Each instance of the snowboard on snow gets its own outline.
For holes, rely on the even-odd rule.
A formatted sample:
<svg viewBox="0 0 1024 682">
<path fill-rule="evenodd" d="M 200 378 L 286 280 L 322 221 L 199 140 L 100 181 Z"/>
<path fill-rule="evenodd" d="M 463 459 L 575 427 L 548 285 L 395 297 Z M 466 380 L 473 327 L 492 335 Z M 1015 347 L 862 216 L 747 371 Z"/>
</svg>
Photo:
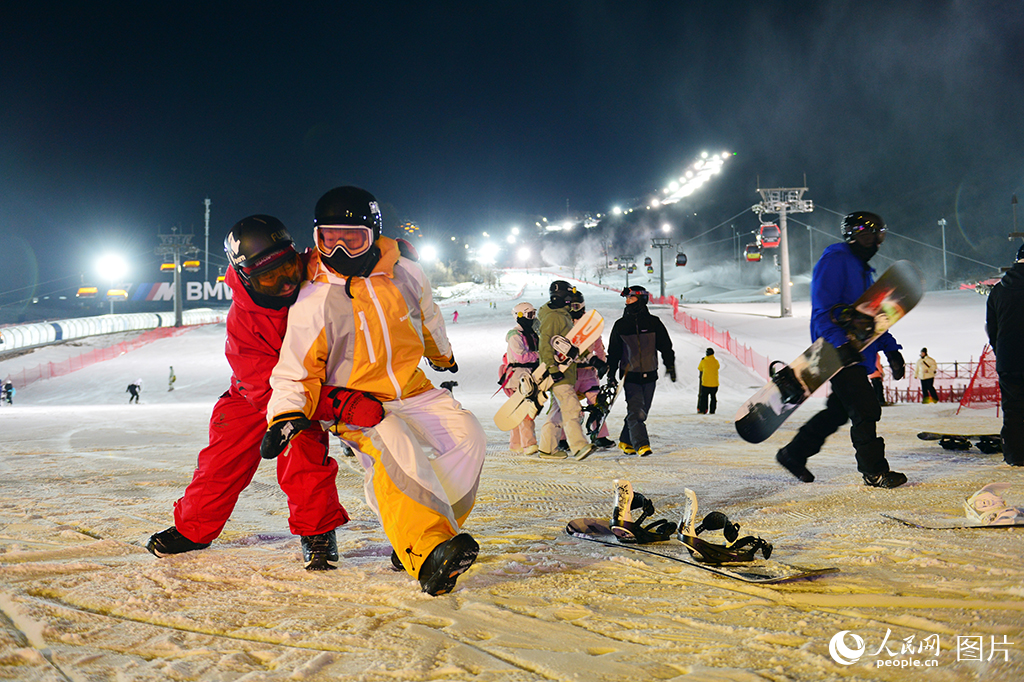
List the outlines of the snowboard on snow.
<svg viewBox="0 0 1024 682">
<path fill-rule="evenodd" d="M 554 383 L 545 363 L 541 362 L 532 373 L 524 375 L 516 389 L 494 415 L 494 424 L 503 431 L 508 431 L 519 425 L 524 419 L 536 417 L 547 400 L 547 392 Z M 551 344 L 555 352 L 558 370 L 563 372 L 583 354 L 602 334 L 605 320 L 596 310 L 589 310 L 577 321 L 566 336 L 556 336 L 551 339 Z"/>
<path fill-rule="evenodd" d="M 779 360 L 770 365 L 771 381 L 744 403 L 735 416 L 735 426 L 740 436 L 748 442 L 759 443 L 769 438 L 803 402 L 844 367 L 837 348 L 822 338 L 818 338 L 807 350 L 788 365 L 783 366 Z M 845 329 L 852 345 L 858 350 L 867 347 L 912 309 L 923 296 L 924 286 L 923 276 L 919 268 L 909 261 L 901 260 L 891 266 L 850 306 L 838 312 L 836 322 Z"/>
<path fill-rule="evenodd" d="M 1002 453 L 1002 440 L 1000 434 L 950 434 L 927 432 L 920 432 L 917 437 L 922 440 L 929 441 L 937 441 L 942 448 L 948 450 L 968 450 L 975 445 L 982 453 L 989 454 Z"/>
<path fill-rule="evenodd" d="M 715 574 L 749 583 L 769 584 L 838 572 L 836 567 L 817 568 L 797 566 L 767 559 L 723 564 L 702 563 L 692 559 L 684 544 L 676 540 L 641 545 L 621 542 L 611 529 L 607 520 L 592 518 L 578 518 L 568 522 L 565 533 L 580 539 L 625 550 L 646 554 L 689 565 Z"/>
<path fill-rule="evenodd" d="M 988 524 L 970 519 L 965 516 L 956 516 L 943 514 L 926 513 L 898 510 L 890 512 L 882 512 L 881 516 L 918 528 L 929 529 L 989 528 L 994 529 L 1019 527 L 1024 526 L 1024 521 L 1011 523 Z"/>
<path fill-rule="evenodd" d="M 599 389 L 594 405 L 587 405 L 583 409 L 587 416 L 585 424 L 587 436 L 592 439 L 596 437 L 606 421 L 612 407 L 622 389 L 622 382 L 613 383 L 607 383 Z"/>
</svg>

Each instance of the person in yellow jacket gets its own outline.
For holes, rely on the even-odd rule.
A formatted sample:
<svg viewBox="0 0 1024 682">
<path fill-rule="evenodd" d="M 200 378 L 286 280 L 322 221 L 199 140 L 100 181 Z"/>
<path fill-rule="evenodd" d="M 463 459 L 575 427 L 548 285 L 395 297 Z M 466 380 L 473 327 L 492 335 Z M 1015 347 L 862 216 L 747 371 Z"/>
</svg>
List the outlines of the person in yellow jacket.
<svg viewBox="0 0 1024 682">
<path fill-rule="evenodd" d="M 314 233 L 315 249 L 308 278 L 290 312 L 280 359 L 269 380 L 273 391 L 267 411 L 269 427 L 260 453 L 269 458 L 284 452 L 292 435 L 308 426 L 325 383 L 360 392 L 333 430 L 354 450 L 365 468 L 364 489 L 368 505 L 376 513 L 393 548 L 392 562 L 419 580 L 423 591 L 433 595 L 448 593 L 477 557 L 478 543 L 461 529 L 474 505 L 486 448 L 485 431 L 473 414 L 463 408 L 447 390 L 435 388 L 419 366 L 424 357 L 435 371 L 459 370 L 446 333 L 443 317 L 432 297 L 430 285 L 411 248 L 381 235 L 382 220 L 377 200 L 367 191 L 353 187 L 338 187 L 324 194 L 316 204 Z"/>
<path fill-rule="evenodd" d="M 921 348 L 920 357 L 915 366 L 915 377 L 921 381 L 922 401 L 925 404 L 938 402 L 938 396 L 934 386 L 934 381 L 937 371 L 937 363 L 933 358 L 929 356 L 927 348 Z"/>
<path fill-rule="evenodd" d="M 719 375 L 720 363 L 715 357 L 713 348 L 707 348 L 705 357 L 699 362 L 698 367 L 700 382 L 697 410 L 699 414 L 715 414 L 717 407 L 717 393 L 719 385 Z"/>
</svg>

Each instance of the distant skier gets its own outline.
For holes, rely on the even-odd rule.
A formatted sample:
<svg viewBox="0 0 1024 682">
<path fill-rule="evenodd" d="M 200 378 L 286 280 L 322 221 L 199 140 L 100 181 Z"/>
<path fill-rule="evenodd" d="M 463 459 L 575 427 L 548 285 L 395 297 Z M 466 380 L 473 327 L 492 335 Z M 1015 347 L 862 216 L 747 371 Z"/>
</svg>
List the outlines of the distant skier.
<svg viewBox="0 0 1024 682">
<path fill-rule="evenodd" d="M 1002 436 L 1004 461 L 1011 466 L 1024 466 L 1024 313 L 1024 245 L 1017 251 L 1015 263 L 992 289 L 986 305 L 986 328 L 988 338 L 996 357 L 996 370 L 998 375 L 1003 413 Z"/>
<path fill-rule="evenodd" d="M 128 385 L 126 392 L 130 392 L 129 404 L 133 403 L 138 404 L 140 395 L 142 388 L 142 379 L 140 378 Z"/>
<path fill-rule="evenodd" d="M 16 391 L 13 385 L 10 380 L 4 381 L 2 395 L 0 397 L 4 401 L 9 405 L 13 405 L 13 398 Z"/>
<path fill-rule="evenodd" d="M 705 357 L 698 363 L 699 381 L 699 391 L 697 408 L 698 414 L 715 414 L 717 407 L 717 393 L 719 385 L 719 375 L 720 363 L 715 357 L 714 348 L 707 348 Z"/>
<path fill-rule="evenodd" d="M 174 384 L 176 381 L 176 377 L 174 371 L 173 366 L 170 366 L 169 376 L 168 381 L 168 392 L 173 391 L 174 389 Z"/>
<path fill-rule="evenodd" d="M 646 423 L 652 405 L 658 374 L 658 352 L 672 382 L 676 381 L 675 357 L 670 338 L 663 322 L 648 311 L 649 292 L 643 286 L 635 285 L 622 290 L 621 295 L 627 299 L 623 316 L 615 322 L 611 332 L 608 353 L 608 363 L 612 380 L 622 377 L 627 413 L 619 439 L 619 447 L 625 454 L 652 455 Z"/>
<path fill-rule="evenodd" d="M 847 365 L 830 379 L 832 390 L 823 409 L 804 424 L 790 443 L 777 452 L 776 461 L 798 479 L 809 484 L 815 477 L 806 467 L 807 459 L 819 452 L 826 439 L 847 422 L 851 421 L 850 435 L 855 451 L 858 471 L 862 474 L 865 486 L 895 488 L 907 482 L 905 474 L 890 470 L 885 454 L 884 440 L 876 434 L 876 426 L 881 417 L 881 407 L 866 377 L 875 369 L 877 352 L 885 352 L 894 380 L 903 379 L 905 372 L 905 362 L 899 351 L 901 347 L 888 331 L 860 352 L 851 346 L 844 329 L 833 321 L 834 307 L 852 304 L 873 282 L 873 269 L 867 264 L 884 241 L 886 228 L 881 216 L 868 212 L 855 212 L 844 217 L 841 227 L 844 242 L 828 246 L 814 266 L 811 283 L 811 339 L 823 338 L 839 350 L 840 356 L 848 359 Z"/>
<path fill-rule="evenodd" d="M 938 396 L 934 386 L 934 381 L 937 371 L 937 362 L 929 356 L 927 348 L 921 348 L 920 357 L 915 366 L 915 377 L 921 381 L 922 401 L 925 404 L 938 402 Z"/>
<path fill-rule="evenodd" d="M 551 389 L 551 395 L 559 408 L 542 427 L 538 455 L 542 457 L 557 458 L 559 435 L 564 426 L 567 444 L 573 457 L 578 460 L 583 460 L 595 451 L 596 446 L 587 439 L 581 424 L 581 406 L 576 394 L 577 367 L 570 363 L 564 372 L 558 371 L 551 340 L 554 335 L 567 336 L 573 326 L 573 320 L 570 314 L 570 307 L 575 289 L 566 281 L 558 280 L 552 282 L 549 288 L 550 301 L 540 308 L 538 315 L 540 322 L 539 352 L 541 361 L 546 364 L 554 383 Z"/>
<path fill-rule="evenodd" d="M 458 310 L 454 310 L 456 311 L 453 311 L 453 323 L 457 323 L 458 321 L 459 314 Z"/>
<path fill-rule="evenodd" d="M 506 365 L 499 380 L 502 384 L 505 395 L 510 396 L 515 393 L 523 377 L 533 372 L 539 366 L 539 336 L 536 325 L 536 308 L 528 302 L 522 302 L 512 308 L 517 325 L 506 333 L 507 350 L 505 356 Z M 538 449 L 534 418 L 528 417 L 510 431 L 509 449 L 516 453 L 534 455 Z"/>
</svg>

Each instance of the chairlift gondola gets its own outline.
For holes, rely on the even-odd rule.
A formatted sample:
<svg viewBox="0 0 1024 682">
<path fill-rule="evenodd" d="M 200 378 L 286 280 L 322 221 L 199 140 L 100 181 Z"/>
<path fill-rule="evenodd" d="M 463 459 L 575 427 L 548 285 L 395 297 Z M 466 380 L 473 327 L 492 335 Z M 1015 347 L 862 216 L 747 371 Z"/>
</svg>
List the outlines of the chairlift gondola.
<svg viewBox="0 0 1024 682">
<path fill-rule="evenodd" d="M 760 224 L 759 239 L 762 248 L 777 248 L 781 240 L 781 232 L 777 224 L 771 223 L 764 223 Z"/>
<path fill-rule="evenodd" d="M 645 257 L 644 261 L 644 265 L 647 267 L 651 267 L 653 263 L 652 258 L 650 257 Z"/>
<path fill-rule="evenodd" d="M 654 270 L 653 266 L 648 266 L 646 269 L 647 273 L 650 274 L 654 274 Z"/>
<path fill-rule="evenodd" d="M 759 246 L 755 243 L 750 243 L 745 248 L 745 254 L 747 262 L 756 262 L 762 260 L 762 254 Z"/>
<path fill-rule="evenodd" d="M 676 254 L 676 259 L 675 263 L 677 267 L 686 266 L 687 262 L 687 257 L 685 253 L 680 252 Z"/>
<path fill-rule="evenodd" d="M 200 260 L 185 260 L 182 265 L 183 269 L 189 272 L 198 272 L 200 269 Z"/>
</svg>

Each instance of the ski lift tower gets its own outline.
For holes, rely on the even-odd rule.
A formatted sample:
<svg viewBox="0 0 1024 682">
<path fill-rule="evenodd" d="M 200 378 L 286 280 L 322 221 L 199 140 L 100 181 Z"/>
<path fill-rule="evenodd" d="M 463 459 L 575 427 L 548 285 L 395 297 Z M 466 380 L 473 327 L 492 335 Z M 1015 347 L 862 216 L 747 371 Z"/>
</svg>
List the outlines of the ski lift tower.
<svg viewBox="0 0 1024 682">
<path fill-rule="evenodd" d="M 670 238 L 654 237 L 652 239 L 652 248 L 659 248 L 660 256 L 660 297 L 665 298 L 664 263 L 664 248 L 673 248 L 674 246 Z"/>
<path fill-rule="evenodd" d="M 159 234 L 162 244 L 154 250 L 155 255 L 164 256 L 173 256 L 174 270 L 174 299 L 175 327 L 183 327 L 182 301 L 181 262 L 183 256 L 193 256 L 199 253 L 199 248 L 191 244 L 192 235 L 177 234 L 177 227 L 171 227 L 172 235 Z"/>
<path fill-rule="evenodd" d="M 753 206 L 751 210 L 760 216 L 764 214 L 779 214 L 779 227 L 781 235 L 779 247 L 781 272 L 780 273 L 780 290 L 781 308 L 780 317 L 792 317 L 792 310 L 787 225 L 787 215 L 791 213 L 804 213 L 813 211 L 813 202 L 802 198 L 803 193 L 807 191 L 806 187 L 797 188 L 757 189 L 763 201 Z"/>
</svg>

